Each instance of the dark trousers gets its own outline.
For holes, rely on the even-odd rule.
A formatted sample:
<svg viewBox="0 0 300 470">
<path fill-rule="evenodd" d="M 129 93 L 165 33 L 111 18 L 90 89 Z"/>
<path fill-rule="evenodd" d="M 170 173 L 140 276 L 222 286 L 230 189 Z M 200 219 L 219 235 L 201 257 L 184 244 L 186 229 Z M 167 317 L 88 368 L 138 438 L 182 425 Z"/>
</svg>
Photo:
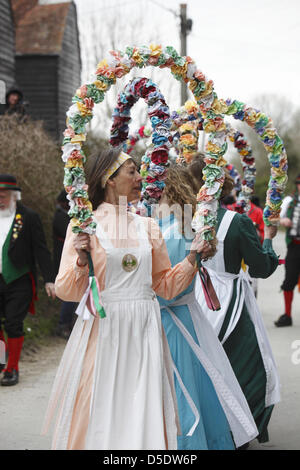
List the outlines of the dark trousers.
<svg viewBox="0 0 300 470">
<path fill-rule="evenodd" d="M 1 274 L 0 275 L 0 330 L 4 325 L 4 330 L 9 338 L 18 338 L 24 335 L 24 328 L 23 323 L 29 309 L 32 297 L 32 285 L 30 277 L 27 273 L 18 279 L 8 284 L 6 284 Z"/>
<path fill-rule="evenodd" d="M 281 287 L 284 291 L 293 291 L 298 282 L 298 278 L 300 274 L 300 244 L 295 244 L 294 245 L 292 241 L 288 246 L 287 253 L 285 260 L 285 278 L 283 283 Z"/>
<path fill-rule="evenodd" d="M 61 306 L 59 324 L 61 326 L 66 325 L 70 326 L 73 322 L 75 314 L 75 311 L 77 307 L 78 303 L 72 302 L 63 301 Z"/>
</svg>

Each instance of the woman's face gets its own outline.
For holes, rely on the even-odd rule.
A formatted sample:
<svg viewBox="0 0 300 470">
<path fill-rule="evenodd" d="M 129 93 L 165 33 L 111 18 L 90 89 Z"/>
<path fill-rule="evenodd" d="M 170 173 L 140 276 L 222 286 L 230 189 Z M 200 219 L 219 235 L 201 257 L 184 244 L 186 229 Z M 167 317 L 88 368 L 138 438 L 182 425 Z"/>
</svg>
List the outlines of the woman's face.
<svg viewBox="0 0 300 470">
<path fill-rule="evenodd" d="M 127 203 L 132 201 L 140 198 L 141 188 L 142 176 L 138 173 L 136 165 L 132 159 L 128 159 L 120 168 L 116 176 L 111 179 L 115 184 L 115 189 L 118 196 L 122 196 L 127 197 Z"/>
</svg>

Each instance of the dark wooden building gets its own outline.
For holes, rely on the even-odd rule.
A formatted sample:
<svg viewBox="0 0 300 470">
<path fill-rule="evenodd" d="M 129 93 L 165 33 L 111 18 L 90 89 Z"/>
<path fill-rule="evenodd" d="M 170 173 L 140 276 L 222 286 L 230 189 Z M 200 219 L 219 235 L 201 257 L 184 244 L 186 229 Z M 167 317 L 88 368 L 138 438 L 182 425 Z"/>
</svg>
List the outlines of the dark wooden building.
<svg viewBox="0 0 300 470">
<path fill-rule="evenodd" d="M 71 100 L 76 90 L 81 84 L 81 66 L 79 36 L 76 7 L 73 2 L 40 5 L 38 0 L 11 0 L 15 26 L 15 75 L 18 86 L 22 90 L 25 99 L 28 103 L 28 114 L 35 119 L 43 120 L 46 128 L 56 140 L 62 139 L 62 133 L 66 126 L 66 112 L 71 104 Z"/>
<path fill-rule="evenodd" d="M 14 85 L 15 81 L 15 40 L 14 31 L 13 18 L 10 0 L 0 0 L 0 81 L 1 79 L 0 88 L 0 104 L 4 104 L 3 98 L 5 98 L 5 89 L 7 90 Z"/>
</svg>

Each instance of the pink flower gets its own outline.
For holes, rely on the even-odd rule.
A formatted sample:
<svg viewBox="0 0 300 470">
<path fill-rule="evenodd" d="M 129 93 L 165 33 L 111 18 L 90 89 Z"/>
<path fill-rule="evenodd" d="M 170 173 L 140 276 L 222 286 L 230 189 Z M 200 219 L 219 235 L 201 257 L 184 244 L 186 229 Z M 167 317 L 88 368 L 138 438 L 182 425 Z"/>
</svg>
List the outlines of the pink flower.
<svg viewBox="0 0 300 470">
<path fill-rule="evenodd" d="M 84 101 L 84 103 L 87 108 L 88 109 L 92 109 L 94 106 L 94 100 L 93 102 L 92 98 L 85 98 Z"/>
<path fill-rule="evenodd" d="M 68 128 L 64 131 L 63 135 L 66 137 L 70 137 L 71 138 L 75 137 L 75 133 L 73 129 L 73 127 L 72 129 L 69 125 Z"/>
<path fill-rule="evenodd" d="M 149 57 L 148 62 L 149 65 L 156 65 L 158 61 L 159 57 L 157 56 L 153 56 L 155 57 Z"/>
<path fill-rule="evenodd" d="M 82 85 L 77 91 L 77 95 L 81 98 L 85 98 L 87 94 L 87 87 L 86 85 Z"/>
<path fill-rule="evenodd" d="M 194 74 L 194 77 L 200 81 L 205 81 L 205 77 L 203 73 L 199 70 L 196 70 Z"/>
<path fill-rule="evenodd" d="M 119 51 L 116 51 L 112 50 L 108 52 L 120 62 L 121 61 L 121 57 Z"/>
<path fill-rule="evenodd" d="M 113 69 L 114 71 L 115 76 L 118 78 L 120 78 L 124 76 L 127 72 L 125 68 L 121 65 L 119 66 L 118 66 Z"/>
<path fill-rule="evenodd" d="M 69 158 L 74 159 L 75 159 L 79 160 L 83 158 L 83 155 L 77 150 L 73 150 L 70 155 Z"/>
</svg>

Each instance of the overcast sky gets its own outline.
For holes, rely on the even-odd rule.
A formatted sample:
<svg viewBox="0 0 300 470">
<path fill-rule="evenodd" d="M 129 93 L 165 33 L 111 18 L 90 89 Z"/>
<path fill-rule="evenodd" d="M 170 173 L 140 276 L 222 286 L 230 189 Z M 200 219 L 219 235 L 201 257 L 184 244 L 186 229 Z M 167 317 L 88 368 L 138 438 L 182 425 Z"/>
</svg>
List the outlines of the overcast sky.
<svg viewBox="0 0 300 470">
<path fill-rule="evenodd" d="M 274 94 L 288 98 L 296 107 L 300 107 L 300 0 L 189 0 L 185 2 L 174 0 L 108 0 L 74 0 L 78 7 L 79 21 L 82 37 L 87 37 L 89 33 L 89 22 L 91 17 L 97 20 L 100 29 L 109 18 L 116 17 L 116 22 L 136 19 L 137 27 L 141 22 L 141 17 L 144 13 L 145 22 L 143 34 L 139 33 L 138 37 L 135 41 L 137 45 L 148 44 L 150 39 L 158 39 L 163 46 L 172 45 L 180 52 L 179 28 L 179 19 L 174 15 L 179 13 L 179 3 L 187 3 L 187 16 L 193 20 L 192 32 L 188 36 L 188 53 L 195 61 L 206 77 L 214 81 L 215 89 L 219 97 L 239 99 L 254 106 L 255 96 L 259 94 Z M 129 43 L 125 35 L 119 46 L 120 51 Z"/>
</svg>

